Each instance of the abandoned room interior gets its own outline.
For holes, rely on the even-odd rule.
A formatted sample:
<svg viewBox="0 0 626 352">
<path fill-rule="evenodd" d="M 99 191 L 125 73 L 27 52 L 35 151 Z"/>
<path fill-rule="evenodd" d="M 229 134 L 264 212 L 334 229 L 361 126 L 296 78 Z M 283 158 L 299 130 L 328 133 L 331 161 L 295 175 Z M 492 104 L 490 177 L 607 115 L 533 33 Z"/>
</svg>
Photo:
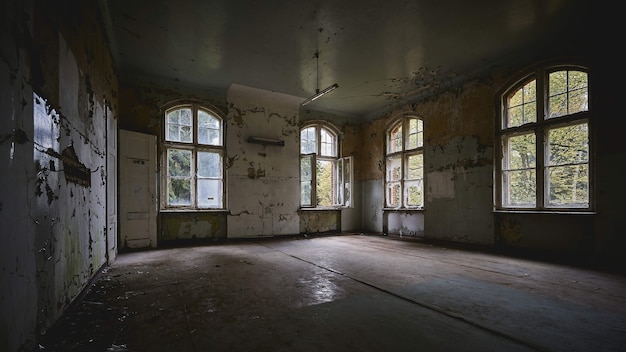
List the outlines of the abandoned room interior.
<svg viewBox="0 0 626 352">
<path fill-rule="evenodd" d="M 278 351 L 507 350 L 626 351 L 626 226 L 623 166 L 626 148 L 620 136 L 624 113 L 617 113 L 620 71 L 613 45 L 601 44 L 619 32 L 611 11 L 590 0 L 503 1 L 357 0 L 265 1 L 227 0 L 3 0 L 1 9 L 0 114 L 0 351 Z"/>
</svg>

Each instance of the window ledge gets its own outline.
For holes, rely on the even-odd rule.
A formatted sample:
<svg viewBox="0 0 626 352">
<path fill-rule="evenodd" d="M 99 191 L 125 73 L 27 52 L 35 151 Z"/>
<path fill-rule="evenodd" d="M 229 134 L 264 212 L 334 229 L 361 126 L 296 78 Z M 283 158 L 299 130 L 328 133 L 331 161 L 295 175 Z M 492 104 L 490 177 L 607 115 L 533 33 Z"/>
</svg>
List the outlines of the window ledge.
<svg viewBox="0 0 626 352">
<path fill-rule="evenodd" d="M 309 211 L 336 211 L 341 210 L 346 208 L 340 207 L 325 207 L 323 208 L 299 208 L 298 211 L 306 212 Z"/>
<path fill-rule="evenodd" d="M 493 210 L 493 213 L 500 214 L 535 214 L 558 215 L 585 215 L 587 216 L 596 215 L 597 213 L 593 211 L 585 210 L 578 211 L 574 210 L 540 210 L 532 209 L 534 210 L 504 209 Z"/>
<path fill-rule="evenodd" d="M 422 212 L 426 209 L 422 208 L 383 208 L 383 211 L 394 212 Z"/>
<path fill-rule="evenodd" d="M 160 209 L 159 213 L 227 213 L 230 211 L 227 209 Z"/>
</svg>

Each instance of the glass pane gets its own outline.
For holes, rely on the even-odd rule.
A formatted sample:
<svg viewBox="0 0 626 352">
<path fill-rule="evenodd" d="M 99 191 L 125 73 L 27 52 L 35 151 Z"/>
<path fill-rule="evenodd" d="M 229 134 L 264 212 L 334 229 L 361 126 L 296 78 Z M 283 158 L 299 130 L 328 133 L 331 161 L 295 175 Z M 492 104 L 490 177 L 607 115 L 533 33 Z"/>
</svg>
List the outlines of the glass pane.
<svg viewBox="0 0 626 352">
<path fill-rule="evenodd" d="M 404 184 L 406 194 L 405 195 L 405 201 L 407 206 L 423 206 L 423 180 L 418 180 L 416 181 L 409 181 Z"/>
<path fill-rule="evenodd" d="M 187 108 L 182 109 L 178 109 L 167 113 L 166 139 L 167 141 L 184 142 L 188 143 L 192 142 L 192 134 L 191 130 L 192 124 L 191 113 L 191 109 Z"/>
<path fill-rule="evenodd" d="M 548 142 L 549 158 L 548 165 L 552 166 L 557 165 L 574 164 L 587 163 L 589 159 L 589 148 L 588 125 L 585 123 L 552 129 L 548 131 Z"/>
<path fill-rule="evenodd" d="M 568 108 L 567 104 L 568 102 L 566 94 L 555 95 L 550 97 L 549 102 L 549 118 L 562 116 L 567 114 Z"/>
<path fill-rule="evenodd" d="M 222 162 L 220 153 L 212 152 L 198 152 L 197 156 L 198 160 L 198 177 L 221 178 L 222 176 Z"/>
<path fill-rule="evenodd" d="M 504 196 L 503 203 L 505 206 L 528 207 L 535 207 L 536 201 L 536 177 L 534 168 L 527 170 L 507 171 L 503 172 L 503 186 Z"/>
<path fill-rule="evenodd" d="M 317 160 L 316 165 L 316 198 L 318 206 L 332 206 L 333 204 L 334 193 L 333 192 L 333 162 L 326 160 Z"/>
<path fill-rule="evenodd" d="M 315 131 L 316 131 L 315 127 L 309 127 L 301 130 L 300 141 L 300 150 L 301 154 L 308 154 L 317 152 L 316 143 L 316 135 Z"/>
<path fill-rule="evenodd" d="M 198 206 L 202 208 L 217 208 L 221 207 L 222 201 L 222 181 L 213 179 L 202 179 L 198 181 L 198 187 L 197 191 L 198 195 Z"/>
<path fill-rule="evenodd" d="M 568 71 L 565 70 L 549 73 L 549 118 L 562 116 L 588 110 L 588 88 L 587 73 L 580 71 Z"/>
<path fill-rule="evenodd" d="M 343 189 L 344 178 L 343 180 L 344 174 L 344 169 L 343 171 L 344 166 L 343 159 L 339 159 L 334 161 L 335 167 L 335 181 L 333 193 L 336 195 L 335 204 L 338 205 L 343 205 L 344 200 L 343 195 L 344 187 Z"/>
<path fill-rule="evenodd" d="M 415 118 L 410 118 L 406 121 L 408 121 L 408 132 L 406 149 L 414 149 L 423 146 L 423 139 L 422 120 Z"/>
<path fill-rule="evenodd" d="M 321 132 L 321 155 L 324 156 L 334 157 L 338 155 L 336 155 L 336 139 L 334 135 L 328 130 L 322 127 Z"/>
<path fill-rule="evenodd" d="M 173 149 L 167 149 L 167 154 L 168 176 L 176 176 L 189 177 L 191 174 L 191 161 L 192 155 L 191 151 L 187 150 Z"/>
<path fill-rule="evenodd" d="M 504 149 L 505 153 L 503 161 L 503 170 L 516 170 L 532 168 L 536 167 L 536 140 L 534 134 L 526 134 L 509 137 L 504 137 Z"/>
<path fill-rule="evenodd" d="M 392 128 L 388 134 L 387 139 L 387 152 L 392 153 L 397 152 L 402 150 L 402 124 L 400 121 L 396 126 Z"/>
<path fill-rule="evenodd" d="M 549 192 L 548 206 L 554 206 L 558 207 L 562 206 L 571 207 L 588 207 L 589 203 L 589 169 L 587 164 L 573 165 L 551 167 L 548 170 L 548 179 L 547 181 Z"/>
<path fill-rule="evenodd" d="M 187 179 L 168 179 L 168 183 L 167 187 L 168 193 L 168 205 L 180 206 L 191 205 L 190 179 L 186 178 Z"/>
<path fill-rule="evenodd" d="M 386 162 L 386 181 L 390 182 L 394 181 L 398 181 L 402 178 L 401 168 L 401 164 L 402 160 L 400 156 L 396 156 L 392 157 L 387 157 Z"/>
<path fill-rule="evenodd" d="M 220 120 L 204 111 L 200 110 L 198 113 L 198 143 L 208 145 L 221 145 L 220 136 Z"/>
<path fill-rule="evenodd" d="M 399 207 L 401 203 L 401 191 L 399 182 L 388 182 L 386 185 L 386 207 Z"/>
<path fill-rule="evenodd" d="M 507 110 L 506 115 L 505 128 L 510 128 L 537 121 L 536 102 L 536 87 L 535 80 L 532 80 L 507 98 Z"/>
<path fill-rule="evenodd" d="M 344 189 L 343 194 L 344 192 L 344 206 L 351 206 L 352 180 L 352 165 L 351 158 L 344 158 L 344 181 L 343 185 Z"/>
<path fill-rule="evenodd" d="M 304 206 L 312 206 L 311 197 L 311 191 L 312 191 L 310 182 L 301 182 L 301 205 Z"/>
<path fill-rule="evenodd" d="M 303 181 L 310 181 L 312 178 L 312 171 L 311 158 L 309 157 L 303 157 L 300 159 L 301 163 L 300 162 L 301 180 Z"/>
<path fill-rule="evenodd" d="M 308 156 L 300 158 L 300 168 L 301 202 L 301 206 L 312 206 L 312 199 L 311 195 L 312 189 L 312 157 Z"/>
<path fill-rule="evenodd" d="M 423 154 L 416 154 L 407 156 L 406 171 L 406 179 L 411 180 L 423 179 Z"/>
</svg>

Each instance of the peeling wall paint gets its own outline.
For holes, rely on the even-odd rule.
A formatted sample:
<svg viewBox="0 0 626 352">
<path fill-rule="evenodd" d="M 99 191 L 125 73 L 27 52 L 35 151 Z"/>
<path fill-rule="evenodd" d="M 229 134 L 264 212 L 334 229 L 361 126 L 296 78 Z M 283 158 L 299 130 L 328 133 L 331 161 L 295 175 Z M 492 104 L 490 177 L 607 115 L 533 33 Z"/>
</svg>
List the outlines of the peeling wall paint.
<svg viewBox="0 0 626 352">
<path fill-rule="evenodd" d="M 299 201 L 299 132 L 298 119 L 299 99 L 290 96 L 243 86 L 234 85 L 229 91 L 228 100 L 230 107 L 227 119 L 228 187 L 228 204 L 229 210 L 227 226 L 229 238 L 299 234 L 300 220 L 298 215 Z M 284 146 L 252 144 L 246 141 L 249 136 L 253 136 L 285 140 Z"/>
<path fill-rule="evenodd" d="M 38 336 L 46 331 L 64 312 L 106 261 L 106 133 L 106 119 L 115 117 L 117 82 L 110 56 L 96 14 L 87 2 L 70 1 L 66 4 L 78 18 L 67 23 L 64 10 L 51 3 L 40 1 L 8 1 L 3 6 L 2 47 L 0 65 L 0 87 L 4 95 L 0 100 L 0 184 L 0 217 L 3 245 L 0 250 L 1 293 L 0 349 L 8 351 L 31 350 L 35 347 Z"/>
<path fill-rule="evenodd" d="M 218 240 L 226 238 L 226 218 L 223 213 L 204 212 L 190 213 L 179 213 L 173 212 L 171 213 L 162 213 L 160 217 L 160 224 L 161 222 L 159 237 L 159 241 L 171 241 L 191 239 L 205 239 Z"/>
</svg>

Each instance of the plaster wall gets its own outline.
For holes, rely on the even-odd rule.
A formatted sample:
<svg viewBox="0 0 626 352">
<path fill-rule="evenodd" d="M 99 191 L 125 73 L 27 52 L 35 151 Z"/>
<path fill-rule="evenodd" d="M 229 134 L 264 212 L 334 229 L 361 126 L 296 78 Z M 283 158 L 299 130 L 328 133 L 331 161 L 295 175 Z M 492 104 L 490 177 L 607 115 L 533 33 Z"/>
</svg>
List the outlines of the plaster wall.
<svg viewBox="0 0 626 352">
<path fill-rule="evenodd" d="M 107 183 L 106 138 L 107 117 L 113 119 L 117 110 L 116 101 L 117 81 L 97 17 L 88 3 L 70 1 L 71 10 L 56 7 L 47 2 L 32 1 L 8 1 L 3 3 L 2 20 L 2 59 L 0 63 L 0 88 L 3 93 L 0 99 L 0 178 L 0 227 L 3 244 L 0 248 L 0 307 L 2 312 L 0 320 L 0 351 L 29 351 L 34 348 L 39 334 L 43 334 L 66 310 L 106 261 L 106 187 Z"/>
<path fill-rule="evenodd" d="M 299 201 L 299 139 L 298 112 L 301 99 L 282 94 L 234 84 L 228 91 L 229 112 L 227 118 L 227 170 L 228 186 L 227 195 L 229 212 L 227 219 L 227 237 L 234 238 L 298 234 L 300 227 L 300 220 L 298 215 Z M 276 139 L 284 141 L 284 146 L 255 144 L 246 141 L 252 136 Z"/>
</svg>

